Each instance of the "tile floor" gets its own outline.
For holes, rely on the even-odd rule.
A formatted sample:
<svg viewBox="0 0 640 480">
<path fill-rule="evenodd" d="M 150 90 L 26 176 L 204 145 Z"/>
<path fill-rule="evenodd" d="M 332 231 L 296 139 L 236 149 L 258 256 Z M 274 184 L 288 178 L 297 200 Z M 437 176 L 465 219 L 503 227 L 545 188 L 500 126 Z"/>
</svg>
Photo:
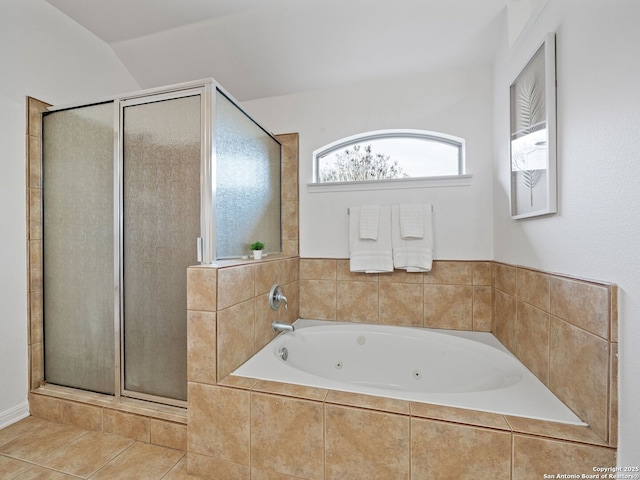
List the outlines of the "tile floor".
<svg viewBox="0 0 640 480">
<path fill-rule="evenodd" d="M 71 425 L 55 423 L 35 417 L 27 418 L 0 430 L 0 480 L 33 480 L 37 479 L 56 480 L 70 480 L 79 478 L 97 480 L 193 480 L 198 479 L 186 473 L 186 454 L 181 451 L 139 442 L 116 435 L 84 430 Z"/>
</svg>

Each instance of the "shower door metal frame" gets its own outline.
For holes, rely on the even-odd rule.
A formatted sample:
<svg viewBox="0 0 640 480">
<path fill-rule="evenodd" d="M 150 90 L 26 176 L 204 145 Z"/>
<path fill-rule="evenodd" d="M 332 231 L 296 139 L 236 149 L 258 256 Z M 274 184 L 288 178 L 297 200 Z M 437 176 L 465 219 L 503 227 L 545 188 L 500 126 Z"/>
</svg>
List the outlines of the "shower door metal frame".
<svg viewBox="0 0 640 480">
<path fill-rule="evenodd" d="M 132 96 L 115 99 L 114 138 L 114 234 L 114 276 L 116 284 L 114 289 L 115 363 L 115 398 L 124 397 L 172 405 L 187 408 L 185 401 L 125 389 L 124 332 L 124 261 L 124 192 L 123 188 L 124 136 L 124 109 L 127 107 L 187 97 L 200 96 L 201 150 L 200 177 L 200 237 L 194 240 L 198 255 L 198 262 L 205 264 L 212 263 L 215 252 L 215 210 L 213 206 L 213 187 L 215 180 L 212 175 L 215 170 L 212 164 L 212 117 L 214 96 L 210 82 L 191 85 L 184 85 L 175 89 L 143 92 Z"/>
<path fill-rule="evenodd" d="M 216 172 L 215 139 L 216 119 L 214 114 L 216 110 L 216 92 L 219 91 L 250 119 L 278 143 L 274 136 L 257 123 L 222 86 L 213 79 L 209 78 L 174 85 L 149 89 L 103 98 L 90 102 L 82 102 L 50 107 L 46 110 L 51 112 L 109 102 L 114 104 L 113 132 L 114 138 L 113 160 L 114 200 L 114 231 L 114 290 L 114 343 L 115 347 L 114 362 L 114 397 L 118 399 L 125 397 L 184 407 L 187 403 L 184 401 L 124 390 L 124 357 L 123 340 L 124 330 L 123 273 L 122 269 L 123 247 L 123 194 L 122 187 L 123 165 L 122 161 L 123 151 L 122 111 L 125 106 L 178 98 L 187 96 L 200 95 L 201 107 L 201 158 L 200 181 L 201 192 L 200 199 L 200 220 L 201 236 L 198 240 L 198 263 L 203 264 L 210 264 L 216 261 L 216 211 L 215 207 L 216 189 Z"/>
</svg>

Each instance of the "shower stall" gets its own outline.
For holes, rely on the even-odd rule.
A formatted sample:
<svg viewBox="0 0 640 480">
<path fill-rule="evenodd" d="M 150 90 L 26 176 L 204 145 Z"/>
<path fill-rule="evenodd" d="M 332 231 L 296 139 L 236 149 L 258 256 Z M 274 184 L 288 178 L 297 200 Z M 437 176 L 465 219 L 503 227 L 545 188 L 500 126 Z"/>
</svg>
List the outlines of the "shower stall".
<svg viewBox="0 0 640 480">
<path fill-rule="evenodd" d="M 187 378 L 187 299 L 186 270 L 190 265 L 246 256 L 251 242 L 261 240 L 269 253 L 281 253 L 281 146 L 275 138 L 249 117 L 215 81 L 210 80 L 138 92 L 88 104 L 51 108 L 43 116 L 43 256 L 44 372 L 45 382 L 90 391 L 186 406 Z"/>
</svg>

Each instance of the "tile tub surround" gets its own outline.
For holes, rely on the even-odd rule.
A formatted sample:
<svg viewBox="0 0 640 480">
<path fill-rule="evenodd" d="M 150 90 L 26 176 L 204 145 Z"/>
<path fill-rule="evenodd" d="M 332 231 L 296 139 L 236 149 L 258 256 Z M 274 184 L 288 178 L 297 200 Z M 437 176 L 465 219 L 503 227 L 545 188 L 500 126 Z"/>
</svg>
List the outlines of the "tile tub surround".
<svg viewBox="0 0 640 480">
<path fill-rule="evenodd" d="M 188 380 L 208 384 L 216 384 L 217 379 L 225 377 L 268 343 L 276 335 L 270 326 L 275 320 L 291 323 L 299 317 L 298 281 L 299 257 L 269 256 L 261 260 L 227 261 L 208 266 L 192 266 L 187 270 L 188 309 Z M 279 284 L 288 300 L 288 310 L 282 304 L 276 312 L 269 308 L 269 291 L 274 283 Z"/>
<path fill-rule="evenodd" d="M 269 335 L 259 342 L 261 327 L 256 311 L 262 307 L 258 285 L 258 268 L 269 268 L 276 277 L 289 267 L 251 263 L 216 268 L 191 267 L 190 296 L 203 299 L 198 283 L 217 284 L 217 289 L 208 291 L 211 313 L 229 325 L 204 328 L 216 338 L 198 339 L 201 358 L 217 359 L 217 378 L 212 378 L 211 368 L 205 378 L 189 377 L 188 471 L 202 476 L 230 478 L 355 478 L 353 469 L 370 468 L 372 478 L 451 478 L 451 471 L 464 478 L 508 478 L 541 478 L 530 467 L 589 472 L 593 465 L 615 463 L 615 386 L 607 396 L 607 435 L 599 428 L 580 427 L 487 413 L 229 376 L 225 375 L 256 352 Z M 288 298 L 297 283 L 299 316 L 346 321 L 358 321 L 432 327 L 432 311 L 452 318 L 451 323 L 437 323 L 438 327 L 492 331 L 532 368 L 539 363 L 536 373 L 541 378 L 547 373 L 547 385 L 553 386 L 554 367 L 561 359 L 544 362 L 553 324 L 568 342 L 562 362 L 572 362 L 572 355 L 583 360 L 585 351 L 572 347 L 572 326 L 563 319 L 577 317 L 603 332 L 615 332 L 615 286 L 596 283 L 490 262 L 435 261 L 433 273 L 410 275 L 404 272 L 382 275 L 351 274 L 348 270 L 348 260 L 284 258 L 281 262 L 298 262 L 299 276 L 284 288 Z M 546 305 L 547 286 L 554 282 L 559 293 L 576 288 L 583 296 L 577 305 L 549 293 L 549 328 L 545 330 L 545 318 L 538 310 Z M 615 342 L 611 342 L 602 383 L 615 383 Z M 573 310 L 594 301 L 585 296 L 604 294 L 608 305 L 604 310 L 598 300 L 585 315 Z M 310 455 L 284 455 L 272 449 L 274 445 L 292 445 Z M 603 403 L 589 404 L 589 396 L 580 404 L 597 420 Z M 596 366 L 605 359 L 595 354 L 589 365 Z M 605 312 L 608 318 L 599 320 L 597 312 Z M 507 320 L 496 321 L 497 314 L 506 315 Z M 469 460 L 458 465 L 459 456 Z M 249 295 L 253 278 L 254 297 Z M 563 400 L 570 405 L 570 393 Z M 514 336 L 506 339 L 503 331 Z M 606 329 L 597 326 L 606 321 Z"/>
<path fill-rule="evenodd" d="M 351 322 L 359 322 L 418 327 L 425 327 L 481 331 L 492 331 L 492 262 L 463 262 L 435 261 L 431 273 L 409 273 L 397 270 L 387 274 L 350 273 L 348 259 L 308 259 L 300 258 L 300 317 L 305 318 Z"/>
<path fill-rule="evenodd" d="M 363 478 L 381 479 L 510 478 L 511 472 L 518 472 L 514 479 L 540 479 L 539 471 L 590 473 L 594 464 L 611 465 L 615 464 L 615 449 L 604 445 L 590 429 L 459 409 L 255 380 L 240 388 L 224 386 L 224 378 L 220 385 L 208 385 L 191 382 L 189 388 L 188 472 L 206 478 L 262 479 L 267 478 L 326 479 Z"/>
<path fill-rule="evenodd" d="M 471 261 L 434 261 L 432 272 L 409 274 L 403 271 L 373 275 L 349 272 L 349 259 L 300 259 L 300 314 L 302 318 L 481 331 L 490 331 L 549 388 L 611 446 L 617 443 L 617 356 L 617 288 L 614 284 L 584 280 L 495 262 Z"/>
<path fill-rule="evenodd" d="M 494 296 L 493 333 L 508 348 L 544 383 L 597 433 L 602 440 L 615 447 L 617 441 L 617 286 L 610 284 L 567 277 L 503 264 L 494 263 Z"/>
</svg>

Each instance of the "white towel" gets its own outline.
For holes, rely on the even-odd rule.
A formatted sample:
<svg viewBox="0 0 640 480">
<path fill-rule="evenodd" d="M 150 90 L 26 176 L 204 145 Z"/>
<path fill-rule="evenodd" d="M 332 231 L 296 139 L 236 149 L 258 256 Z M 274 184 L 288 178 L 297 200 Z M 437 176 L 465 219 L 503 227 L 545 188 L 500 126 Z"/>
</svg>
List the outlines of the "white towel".
<svg viewBox="0 0 640 480">
<path fill-rule="evenodd" d="M 393 272 L 393 258 L 391 236 L 391 208 L 388 206 L 381 206 L 380 209 L 378 233 L 378 241 L 360 239 L 360 217 L 361 211 L 360 207 L 350 207 L 349 226 L 350 266 L 350 271 L 355 272 L 376 273 Z"/>
<path fill-rule="evenodd" d="M 422 239 L 424 236 L 424 205 L 420 204 L 401 204 L 399 208 L 400 230 L 401 238 L 406 240 L 409 239 Z"/>
<path fill-rule="evenodd" d="M 379 223 L 380 209 L 380 205 L 363 205 L 360 210 L 359 229 L 359 238 L 362 240 L 372 240 L 376 241 L 378 238 Z"/>
<path fill-rule="evenodd" d="M 394 267 L 398 269 L 403 269 L 409 272 L 426 272 L 431 271 L 433 258 L 433 244 L 432 213 L 430 205 L 423 205 L 424 236 L 420 239 L 403 239 L 400 232 L 400 221 L 399 206 L 392 206 L 392 233 L 393 259 Z"/>
</svg>

